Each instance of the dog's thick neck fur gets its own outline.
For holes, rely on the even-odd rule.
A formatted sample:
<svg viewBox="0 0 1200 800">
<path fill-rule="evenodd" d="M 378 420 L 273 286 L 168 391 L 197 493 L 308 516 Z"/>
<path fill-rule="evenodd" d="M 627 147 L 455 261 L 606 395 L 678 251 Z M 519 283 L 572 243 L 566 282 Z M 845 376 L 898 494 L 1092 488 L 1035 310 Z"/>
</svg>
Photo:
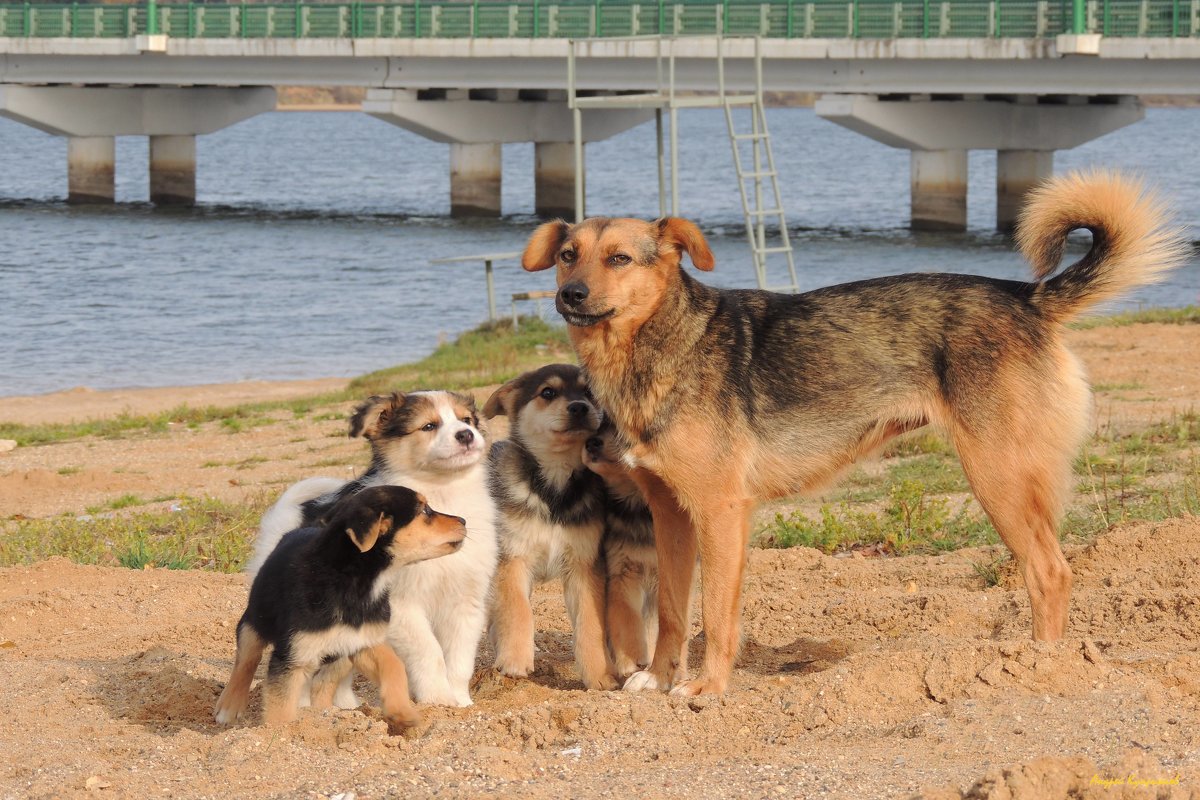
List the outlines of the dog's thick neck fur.
<svg viewBox="0 0 1200 800">
<path fill-rule="evenodd" d="M 579 444 L 556 448 L 536 447 L 524 437 L 518 423 L 511 430 L 508 445 L 522 481 L 545 506 L 551 519 L 557 524 L 577 524 L 594 516 L 596 501 L 603 489 L 602 480 L 584 465 Z"/>
<path fill-rule="evenodd" d="M 619 324 L 620 320 L 606 321 L 590 328 L 569 327 L 569 336 L 587 373 L 590 388 L 630 445 L 650 443 L 657 432 L 666 428 L 673 413 L 675 376 L 689 373 L 686 361 L 692 357 L 693 347 L 704 336 L 708 321 L 718 312 L 722 293 L 691 278 L 678 265 L 673 268 L 676 276 L 663 295 L 663 302 L 653 314 L 639 326 L 631 330 Z"/>
</svg>

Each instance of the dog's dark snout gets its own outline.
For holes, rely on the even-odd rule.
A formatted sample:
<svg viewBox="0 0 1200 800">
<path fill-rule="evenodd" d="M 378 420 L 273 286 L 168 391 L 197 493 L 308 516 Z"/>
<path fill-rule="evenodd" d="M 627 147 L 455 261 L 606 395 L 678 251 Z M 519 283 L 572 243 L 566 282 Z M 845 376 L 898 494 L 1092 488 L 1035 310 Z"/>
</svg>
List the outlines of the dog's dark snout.
<svg viewBox="0 0 1200 800">
<path fill-rule="evenodd" d="M 586 402 L 577 401 L 569 403 L 567 409 L 570 416 L 575 419 L 580 419 L 586 417 L 591 408 Z"/>
<path fill-rule="evenodd" d="M 469 445 L 474 441 L 475 435 L 473 431 L 469 429 L 463 429 L 455 433 L 455 439 L 460 443 L 464 445 Z"/>
<path fill-rule="evenodd" d="M 585 283 L 578 281 L 571 281 L 560 288 L 559 293 L 559 297 L 563 304 L 572 308 L 579 306 L 589 295 L 589 290 Z"/>
</svg>

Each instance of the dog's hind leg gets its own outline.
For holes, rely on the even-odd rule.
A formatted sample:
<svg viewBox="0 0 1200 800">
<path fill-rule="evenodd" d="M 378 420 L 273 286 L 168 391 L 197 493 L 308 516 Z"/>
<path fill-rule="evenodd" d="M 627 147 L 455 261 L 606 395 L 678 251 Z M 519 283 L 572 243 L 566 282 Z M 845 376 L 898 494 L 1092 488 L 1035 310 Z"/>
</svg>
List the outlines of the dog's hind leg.
<svg viewBox="0 0 1200 800">
<path fill-rule="evenodd" d="M 216 721 L 221 724 L 229 724 L 235 721 L 244 711 L 247 705 L 250 687 L 266 646 L 266 642 L 248 625 L 243 623 L 238 626 L 235 660 L 230 679 L 219 697 L 214 712 Z"/>
<path fill-rule="evenodd" d="M 646 623 L 642 612 L 645 606 L 644 575 L 639 564 L 623 557 L 620 550 L 609 552 L 607 560 L 608 576 L 607 589 L 606 626 L 617 677 L 623 679 L 649 663 Z"/>
<path fill-rule="evenodd" d="M 357 652 L 353 657 L 354 665 L 379 687 L 383 714 L 392 734 L 400 733 L 402 729 L 417 726 L 421 721 L 420 713 L 411 701 L 407 679 L 407 674 L 404 664 L 389 645 L 383 644 Z"/>
<path fill-rule="evenodd" d="M 659 578 L 657 638 L 650 668 L 632 674 L 622 687 L 627 691 L 668 689 L 686 677 L 691 590 L 697 552 L 697 539 L 692 519 L 679 503 L 674 494 L 660 478 L 640 468 L 631 474 L 646 498 L 653 517 Z"/>
<path fill-rule="evenodd" d="M 328 708 L 335 704 L 335 693 L 341 688 L 341 684 L 345 681 L 352 680 L 353 668 L 350 658 L 340 658 L 333 662 L 323 665 L 313 677 L 311 692 L 311 707 L 319 709 Z"/>
<path fill-rule="evenodd" d="M 611 672 L 605 639 L 604 615 L 606 590 L 604 573 L 598 555 L 599 537 L 598 531 L 590 552 L 567 554 L 563 579 L 565 604 L 573 627 L 575 661 L 585 688 L 589 690 L 606 690 L 616 688 L 618 684 Z"/>
<path fill-rule="evenodd" d="M 505 675 L 512 677 L 525 677 L 534 671 L 534 626 L 530 595 L 532 588 L 532 577 L 526 559 L 501 556 L 497 570 L 493 608 L 491 636 L 496 653 L 494 668 Z"/>
<path fill-rule="evenodd" d="M 316 670 L 316 665 L 298 665 L 290 664 L 281 657 L 278 648 L 272 655 L 269 665 L 264 694 L 264 721 L 269 725 L 282 724 L 294 720 L 298 713 L 300 697 L 311 676 Z"/>
<path fill-rule="evenodd" d="M 1071 482 L 1071 465 L 1083 435 L 1088 415 L 1088 392 L 1072 356 L 1063 351 L 1059 367 L 1036 384 L 1028 383 L 1017 391 L 1008 390 L 1002 381 L 999 393 L 1006 411 L 1005 418 L 988 424 L 950 425 L 950 431 L 972 489 L 1019 566 L 1031 601 L 1034 640 L 1058 641 L 1066 631 L 1072 574 L 1058 543 L 1059 524 Z"/>
</svg>

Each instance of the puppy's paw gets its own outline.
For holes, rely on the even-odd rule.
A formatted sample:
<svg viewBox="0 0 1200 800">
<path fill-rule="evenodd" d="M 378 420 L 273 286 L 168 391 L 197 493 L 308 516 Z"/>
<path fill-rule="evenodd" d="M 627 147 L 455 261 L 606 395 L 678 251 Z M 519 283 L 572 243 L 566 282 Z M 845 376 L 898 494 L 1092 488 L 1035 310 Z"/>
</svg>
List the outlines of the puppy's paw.
<svg viewBox="0 0 1200 800">
<path fill-rule="evenodd" d="M 617 688 L 621 685 L 615 676 L 606 673 L 597 678 L 585 678 L 583 681 L 585 689 L 590 690 L 609 691 Z"/>
<path fill-rule="evenodd" d="M 691 697 L 703 694 L 723 694 L 726 688 L 725 683 L 710 679 L 699 678 L 692 680 L 681 681 L 671 689 L 670 694 L 676 696 Z"/>
<path fill-rule="evenodd" d="M 501 674 L 510 677 L 521 678 L 528 677 L 534 671 L 534 661 L 532 652 L 525 654 L 502 654 L 498 655 L 494 665 L 495 670 Z"/>
<path fill-rule="evenodd" d="M 385 716 L 384 718 L 388 726 L 389 735 L 403 735 L 408 731 L 421 725 L 423 721 L 422 715 L 414 708 L 412 710 Z"/>
<path fill-rule="evenodd" d="M 659 678 L 652 672 L 648 670 L 636 671 L 627 679 L 622 687 L 624 691 L 632 692 L 643 691 L 654 691 L 663 688 L 660 684 Z"/>
<path fill-rule="evenodd" d="M 420 703 L 434 705 L 453 707 L 457 707 L 461 705 L 457 696 L 448 685 L 436 688 L 428 687 L 423 687 L 419 690 L 414 690 L 414 699 Z"/>
<path fill-rule="evenodd" d="M 338 687 L 333 699 L 333 705 L 340 709 L 356 709 L 361 705 L 361 701 L 350 686 L 346 685 L 342 685 Z"/>
<path fill-rule="evenodd" d="M 473 705 L 473 702 L 468 692 L 465 689 L 460 691 L 454 691 L 454 701 L 452 705 L 459 707 L 468 707 Z"/>
</svg>

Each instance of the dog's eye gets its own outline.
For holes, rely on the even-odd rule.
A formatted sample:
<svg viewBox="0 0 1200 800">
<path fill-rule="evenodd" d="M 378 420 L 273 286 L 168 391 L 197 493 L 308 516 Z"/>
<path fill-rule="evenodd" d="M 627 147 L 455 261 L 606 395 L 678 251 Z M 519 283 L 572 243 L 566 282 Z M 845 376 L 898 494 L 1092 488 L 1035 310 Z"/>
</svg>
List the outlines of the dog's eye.
<svg viewBox="0 0 1200 800">
<path fill-rule="evenodd" d="M 568 249 L 561 252 L 560 255 L 561 260 L 565 263 L 573 263 L 576 258 L 576 252 L 570 249 Z"/>
<path fill-rule="evenodd" d="M 623 254 L 616 254 L 611 256 L 609 260 L 611 265 L 620 266 L 628 265 L 633 260 L 630 256 Z"/>
<path fill-rule="evenodd" d="M 437 430 L 439 424 L 435 422 L 430 422 L 421 427 L 420 431 L 431 432 Z"/>
<path fill-rule="evenodd" d="M 422 513 L 428 518 L 433 518 L 434 512 L 430 506 L 426 504 L 423 509 Z"/>
<path fill-rule="evenodd" d="M 540 392 L 540 396 L 547 401 L 552 400 L 558 396 L 558 391 L 551 387 L 546 387 Z"/>
<path fill-rule="evenodd" d="M 473 423 L 472 418 L 469 416 L 465 417 L 463 417 L 461 421 L 468 425 L 472 425 Z"/>
</svg>

